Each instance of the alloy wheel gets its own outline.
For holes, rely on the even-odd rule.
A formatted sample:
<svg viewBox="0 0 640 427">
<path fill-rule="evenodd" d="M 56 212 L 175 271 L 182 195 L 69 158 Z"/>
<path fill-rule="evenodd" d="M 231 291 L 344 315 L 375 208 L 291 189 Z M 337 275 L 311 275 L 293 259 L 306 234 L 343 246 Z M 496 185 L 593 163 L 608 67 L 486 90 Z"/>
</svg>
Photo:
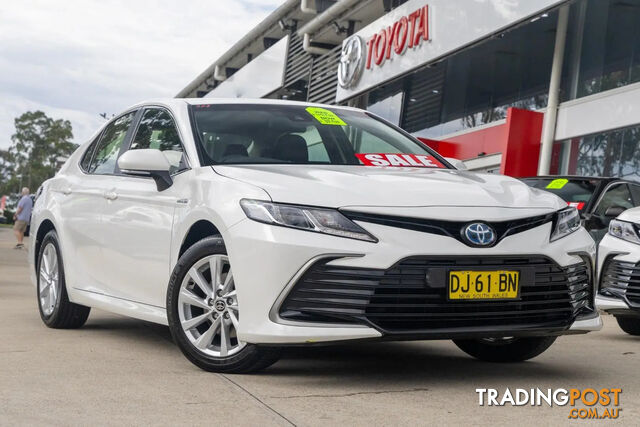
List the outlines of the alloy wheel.
<svg viewBox="0 0 640 427">
<path fill-rule="evenodd" d="M 57 251 L 55 247 L 52 243 L 48 243 L 42 253 L 42 257 L 40 262 L 39 281 L 39 300 L 42 311 L 45 316 L 50 316 L 53 312 L 60 294 L 59 267 Z"/>
<path fill-rule="evenodd" d="M 237 338 L 239 314 L 235 285 L 229 260 L 226 255 L 216 254 L 201 259 L 190 268 L 182 282 L 178 299 L 178 311 L 181 327 L 192 345 L 201 352 L 214 357 L 226 357 L 238 353 L 246 344 Z"/>
</svg>

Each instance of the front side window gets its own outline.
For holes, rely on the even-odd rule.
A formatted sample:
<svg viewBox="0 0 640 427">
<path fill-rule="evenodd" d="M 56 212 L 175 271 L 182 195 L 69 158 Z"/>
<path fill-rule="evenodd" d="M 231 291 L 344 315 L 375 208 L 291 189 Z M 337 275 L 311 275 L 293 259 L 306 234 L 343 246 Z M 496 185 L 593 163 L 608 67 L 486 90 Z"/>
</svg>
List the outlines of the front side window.
<svg viewBox="0 0 640 427">
<path fill-rule="evenodd" d="M 132 143 L 130 147 L 131 150 L 140 149 L 158 149 L 165 155 L 171 166 L 170 173 L 174 173 L 186 168 L 186 164 L 184 152 L 178 132 L 173 119 L 167 111 L 160 109 L 147 109 L 143 115 Z"/>
<path fill-rule="evenodd" d="M 81 169 L 85 171 L 86 172 L 88 172 L 90 168 L 90 163 L 97 144 L 100 138 L 99 134 L 89 145 L 82 157 L 80 164 Z"/>
<path fill-rule="evenodd" d="M 331 109 L 289 105 L 193 105 L 192 112 L 196 140 L 199 144 L 203 164 L 307 164 L 403 166 L 447 167 L 446 161 L 427 147 L 381 121 L 372 117 L 364 112 L 337 108 Z M 382 164 L 388 159 L 391 164 Z"/>
<path fill-rule="evenodd" d="M 97 146 L 89 168 L 89 172 L 95 174 L 114 174 L 116 167 L 116 162 L 127 133 L 137 112 L 133 111 L 117 119 L 108 125 L 103 132 L 100 140 Z"/>
<path fill-rule="evenodd" d="M 606 213 L 607 209 L 614 206 L 622 207 L 626 209 L 634 207 L 630 191 L 626 184 L 618 184 L 610 187 L 602 197 L 594 213 L 597 215 L 602 216 Z"/>
</svg>

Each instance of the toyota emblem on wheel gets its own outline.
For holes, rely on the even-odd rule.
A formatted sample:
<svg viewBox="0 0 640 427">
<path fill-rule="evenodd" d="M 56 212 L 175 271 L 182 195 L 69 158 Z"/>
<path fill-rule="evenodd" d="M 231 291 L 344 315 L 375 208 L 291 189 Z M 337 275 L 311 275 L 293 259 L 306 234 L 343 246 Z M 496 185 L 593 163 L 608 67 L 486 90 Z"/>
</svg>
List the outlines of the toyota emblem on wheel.
<svg viewBox="0 0 640 427">
<path fill-rule="evenodd" d="M 363 41 L 358 35 L 354 35 L 344 41 L 342 48 L 338 70 L 338 81 L 341 87 L 346 88 L 354 86 L 358 81 L 362 73 L 364 62 L 364 46 Z"/>
<path fill-rule="evenodd" d="M 494 243 L 496 239 L 496 234 L 492 227 L 484 223 L 478 223 L 480 222 L 467 225 L 464 229 L 463 234 L 466 240 L 470 243 L 474 245 L 481 246 L 486 246 L 490 245 Z"/>
<path fill-rule="evenodd" d="M 220 300 L 217 300 L 214 306 L 217 311 L 223 311 L 226 309 L 226 305 L 224 301 Z"/>
</svg>

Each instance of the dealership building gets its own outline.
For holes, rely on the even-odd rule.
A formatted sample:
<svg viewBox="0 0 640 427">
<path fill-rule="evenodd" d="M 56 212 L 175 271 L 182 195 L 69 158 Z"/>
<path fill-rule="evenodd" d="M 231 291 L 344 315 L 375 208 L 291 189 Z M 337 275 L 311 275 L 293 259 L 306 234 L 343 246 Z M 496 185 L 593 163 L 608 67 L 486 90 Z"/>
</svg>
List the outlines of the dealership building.
<svg viewBox="0 0 640 427">
<path fill-rule="evenodd" d="M 176 95 L 180 97 L 233 97 L 285 99 L 362 107 L 409 131 L 445 156 L 464 160 L 469 169 L 524 176 L 548 173 L 623 177 L 640 181 L 640 0 L 290 0 L 286 1 Z"/>
</svg>

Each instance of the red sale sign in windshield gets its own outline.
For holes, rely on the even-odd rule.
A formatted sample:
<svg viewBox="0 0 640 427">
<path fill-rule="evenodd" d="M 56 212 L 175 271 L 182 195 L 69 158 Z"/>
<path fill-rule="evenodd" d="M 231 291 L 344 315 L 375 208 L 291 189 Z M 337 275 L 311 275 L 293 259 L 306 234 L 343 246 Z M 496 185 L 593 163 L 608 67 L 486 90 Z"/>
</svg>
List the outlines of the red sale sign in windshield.
<svg viewBox="0 0 640 427">
<path fill-rule="evenodd" d="M 446 167 L 433 156 L 429 155 L 390 153 L 357 153 L 356 156 L 365 166 L 381 166 L 404 167 L 442 168 Z"/>
</svg>

